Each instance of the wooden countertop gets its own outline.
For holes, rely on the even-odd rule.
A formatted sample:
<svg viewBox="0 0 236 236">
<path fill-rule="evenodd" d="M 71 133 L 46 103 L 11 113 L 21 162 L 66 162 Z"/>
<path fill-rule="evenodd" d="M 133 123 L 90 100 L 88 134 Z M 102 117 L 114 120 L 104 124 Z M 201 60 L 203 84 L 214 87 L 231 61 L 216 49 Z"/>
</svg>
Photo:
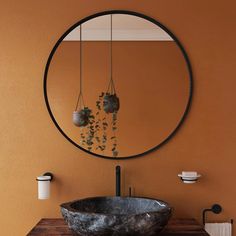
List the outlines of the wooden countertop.
<svg viewBox="0 0 236 236">
<path fill-rule="evenodd" d="M 209 236 L 209 235 L 198 222 L 194 219 L 172 219 L 161 233 L 157 234 L 159 235 L 164 236 Z M 44 218 L 46 219 L 41 219 L 38 223 L 27 235 L 28 236 L 66 236 L 77 235 L 71 231 L 68 227 L 64 220 L 60 218 L 56 218 L 50 219 Z"/>
</svg>

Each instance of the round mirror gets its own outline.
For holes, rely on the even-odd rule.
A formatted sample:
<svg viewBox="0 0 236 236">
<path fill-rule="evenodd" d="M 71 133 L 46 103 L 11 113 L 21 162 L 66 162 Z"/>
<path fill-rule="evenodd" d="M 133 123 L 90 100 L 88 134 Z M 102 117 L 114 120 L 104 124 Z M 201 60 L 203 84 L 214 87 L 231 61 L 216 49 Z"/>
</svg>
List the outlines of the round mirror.
<svg viewBox="0 0 236 236">
<path fill-rule="evenodd" d="M 79 148 L 96 156 L 112 159 L 137 157 L 154 150 L 166 143 L 178 130 L 187 114 L 190 104 L 192 92 L 192 77 L 190 64 L 187 55 L 177 38 L 165 27 L 154 19 L 138 13 L 123 11 L 110 11 L 96 14 L 88 17 L 75 24 L 58 40 L 50 55 L 45 69 L 44 86 L 44 93 L 47 106 L 50 115 L 57 128 L 69 141 Z"/>
</svg>

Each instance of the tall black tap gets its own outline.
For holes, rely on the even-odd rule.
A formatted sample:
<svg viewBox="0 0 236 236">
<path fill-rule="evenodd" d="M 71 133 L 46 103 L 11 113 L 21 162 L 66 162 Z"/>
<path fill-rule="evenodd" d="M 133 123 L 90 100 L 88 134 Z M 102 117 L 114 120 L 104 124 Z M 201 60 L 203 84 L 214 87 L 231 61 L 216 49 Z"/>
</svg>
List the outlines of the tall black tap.
<svg viewBox="0 0 236 236">
<path fill-rule="evenodd" d="M 121 174 L 121 170 L 120 166 L 116 166 L 116 196 L 121 196 L 121 177 L 120 172 Z"/>
</svg>

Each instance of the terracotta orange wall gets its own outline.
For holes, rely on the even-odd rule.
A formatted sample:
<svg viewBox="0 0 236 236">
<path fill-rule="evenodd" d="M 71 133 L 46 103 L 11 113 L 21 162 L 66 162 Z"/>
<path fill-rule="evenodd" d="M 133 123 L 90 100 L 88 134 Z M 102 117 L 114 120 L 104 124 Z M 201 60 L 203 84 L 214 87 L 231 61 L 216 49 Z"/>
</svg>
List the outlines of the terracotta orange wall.
<svg viewBox="0 0 236 236">
<path fill-rule="evenodd" d="M 218 216 L 210 217 L 212 219 L 226 220 L 236 216 L 236 190 L 235 186 L 236 152 L 235 146 L 236 122 L 235 76 L 236 60 L 235 56 L 236 44 L 236 18 L 234 1 L 172 0 L 161 1 L 157 0 L 147 1 L 83 1 L 66 0 L 36 1 L 25 0 L 23 1 L 2 1 L 0 12 L 1 46 L 0 61 L 0 92 L 1 96 L 0 105 L 1 110 L 0 161 L 1 212 L 0 217 L 1 235 L 24 235 L 41 217 L 60 217 L 59 204 L 71 199 L 97 195 L 110 195 L 114 193 L 114 181 L 113 177 L 115 165 L 120 164 L 125 172 L 123 189 L 126 193 L 129 185 L 134 186 L 136 195 L 154 197 L 168 201 L 175 209 L 175 217 L 194 217 L 200 220 L 201 210 L 216 202 L 221 203 L 225 211 Z M 78 150 L 63 138 L 51 122 L 44 103 L 42 88 L 42 80 L 44 68 L 49 52 L 60 35 L 73 23 L 85 16 L 108 9 L 126 9 L 144 13 L 159 20 L 171 29 L 179 38 L 188 52 L 193 68 L 195 83 L 194 97 L 191 111 L 185 124 L 175 138 L 159 150 L 145 157 L 126 161 L 112 161 L 94 158 Z M 47 170 L 53 171 L 57 179 L 52 185 L 52 195 L 49 201 L 38 201 L 35 177 Z M 183 169 L 196 170 L 204 176 L 198 184 L 186 185 L 180 183 L 176 176 Z"/>
</svg>

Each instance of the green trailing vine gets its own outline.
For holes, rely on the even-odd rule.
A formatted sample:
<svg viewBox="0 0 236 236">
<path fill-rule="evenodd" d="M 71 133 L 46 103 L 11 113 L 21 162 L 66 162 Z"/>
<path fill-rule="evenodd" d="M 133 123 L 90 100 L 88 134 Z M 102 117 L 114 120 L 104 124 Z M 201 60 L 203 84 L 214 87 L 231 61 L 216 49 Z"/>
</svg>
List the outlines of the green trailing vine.
<svg viewBox="0 0 236 236">
<path fill-rule="evenodd" d="M 107 135 L 107 131 L 109 128 L 109 124 L 107 121 L 107 116 L 109 116 L 105 112 L 105 117 L 101 118 L 103 119 L 100 118 L 102 109 L 102 102 L 104 108 L 104 97 L 109 95 L 111 94 L 102 92 L 100 96 L 99 94 L 99 98 L 96 102 L 97 111 L 96 114 L 97 117 L 96 126 L 98 129 L 102 128 L 102 135 L 100 140 L 100 137 L 96 136 L 97 141 L 99 141 L 97 146 L 96 149 L 101 149 L 99 150 L 104 151 L 106 148 L 107 143 L 108 139 Z M 112 113 L 112 120 L 110 125 L 113 133 L 112 137 L 110 137 L 111 143 L 112 141 L 112 146 L 111 150 L 113 157 L 117 157 L 118 156 L 117 143 L 116 131 L 117 127 L 117 111 L 116 111 Z"/>
<path fill-rule="evenodd" d="M 84 127 L 80 127 L 80 138 L 81 136 L 80 144 L 83 146 L 87 146 L 87 150 L 91 151 L 92 150 L 92 146 L 94 143 L 93 138 L 94 140 L 94 132 L 95 134 L 94 128 L 95 116 L 93 115 L 91 110 L 90 109 L 90 114 L 88 118 L 88 124 Z M 87 107 L 83 108 L 86 109 L 87 109 Z"/>
<path fill-rule="evenodd" d="M 117 121 L 117 112 L 114 112 L 112 115 L 112 125 L 113 137 L 112 135 L 111 139 L 113 142 L 112 147 L 112 151 L 111 149 L 113 156 L 113 157 L 117 157 L 118 156 L 117 143 L 117 139 L 116 135 L 117 125 L 116 127 Z"/>
<path fill-rule="evenodd" d="M 95 138 L 97 142 L 97 145 L 96 150 L 100 150 L 103 151 L 106 149 L 107 135 L 107 130 L 108 124 L 106 120 L 106 117 L 101 118 L 102 114 L 101 115 L 102 107 L 102 102 L 104 94 L 103 91 L 100 96 L 99 94 L 99 98 L 96 102 L 96 105 L 97 109 L 96 116 L 97 118 L 95 124 L 96 132 L 96 136 Z M 101 134 L 103 135 L 98 135 Z"/>
<path fill-rule="evenodd" d="M 117 143 L 116 131 L 117 129 L 117 112 L 115 112 L 111 113 L 112 117 L 110 118 L 112 118 L 110 122 L 107 121 L 109 114 L 108 114 L 102 110 L 104 96 L 106 95 L 103 91 L 99 96 L 98 100 L 96 102 L 96 112 L 94 116 L 92 112 L 90 112 L 89 120 L 89 124 L 85 127 L 81 127 L 80 130 L 80 144 L 85 147 L 88 151 L 97 150 L 99 150 L 103 152 L 107 149 L 107 146 L 108 138 L 111 143 L 111 147 L 110 152 L 111 150 L 113 158 L 118 156 Z M 112 133 L 111 137 L 109 139 L 108 136 L 108 130 L 111 129 Z"/>
</svg>

